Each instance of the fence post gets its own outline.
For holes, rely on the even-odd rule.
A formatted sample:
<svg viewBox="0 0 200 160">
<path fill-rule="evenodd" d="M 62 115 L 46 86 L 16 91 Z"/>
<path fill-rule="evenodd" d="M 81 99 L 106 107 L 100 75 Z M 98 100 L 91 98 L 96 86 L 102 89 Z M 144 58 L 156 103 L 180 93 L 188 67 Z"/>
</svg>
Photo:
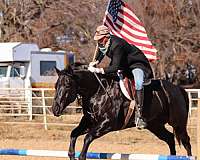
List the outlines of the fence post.
<svg viewBox="0 0 200 160">
<path fill-rule="evenodd" d="M 30 88 L 26 89 L 25 88 L 25 92 L 26 100 L 28 104 L 28 111 L 29 119 L 31 122 L 33 117 L 32 113 L 33 115 L 32 110 L 32 89 Z"/>
<path fill-rule="evenodd" d="M 46 131 L 47 129 L 47 116 L 46 111 L 45 98 L 44 89 L 40 90 L 42 91 L 42 103 L 43 111 L 44 125 Z"/>
<path fill-rule="evenodd" d="M 191 117 L 192 107 L 192 99 L 191 92 L 189 91 L 187 91 L 189 100 L 189 114 Z"/>
<path fill-rule="evenodd" d="M 200 90 L 198 93 L 198 105 L 197 110 L 198 108 L 197 112 L 198 116 L 197 114 L 197 159 L 200 160 Z"/>
</svg>

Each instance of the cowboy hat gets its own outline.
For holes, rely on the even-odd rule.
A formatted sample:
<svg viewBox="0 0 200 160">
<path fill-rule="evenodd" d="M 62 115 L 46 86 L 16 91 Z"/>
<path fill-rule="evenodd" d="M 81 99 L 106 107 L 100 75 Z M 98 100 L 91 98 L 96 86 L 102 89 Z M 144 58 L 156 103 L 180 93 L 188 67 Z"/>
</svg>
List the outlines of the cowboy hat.
<svg viewBox="0 0 200 160">
<path fill-rule="evenodd" d="M 104 37 L 109 37 L 110 35 L 110 33 L 109 28 L 103 25 L 99 26 L 98 26 L 95 33 L 94 38 L 95 41 L 99 40 Z"/>
</svg>

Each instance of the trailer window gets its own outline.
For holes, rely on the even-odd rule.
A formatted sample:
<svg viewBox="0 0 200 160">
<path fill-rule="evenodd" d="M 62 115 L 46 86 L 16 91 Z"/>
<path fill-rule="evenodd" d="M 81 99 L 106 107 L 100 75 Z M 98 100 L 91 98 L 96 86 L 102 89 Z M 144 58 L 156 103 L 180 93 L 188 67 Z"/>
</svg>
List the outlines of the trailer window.
<svg viewBox="0 0 200 160">
<path fill-rule="evenodd" d="M 56 61 L 40 61 L 40 76 L 55 76 L 56 74 L 54 68 L 55 66 L 56 68 Z"/>
<path fill-rule="evenodd" d="M 7 70 L 8 66 L 0 66 L 0 77 L 6 77 Z"/>
<path fill-rule="evenodd" d="M 20 77 L 20 68 L 16 67 L 12 67 L 11 70 L 10 77 Z"/>
</svg>

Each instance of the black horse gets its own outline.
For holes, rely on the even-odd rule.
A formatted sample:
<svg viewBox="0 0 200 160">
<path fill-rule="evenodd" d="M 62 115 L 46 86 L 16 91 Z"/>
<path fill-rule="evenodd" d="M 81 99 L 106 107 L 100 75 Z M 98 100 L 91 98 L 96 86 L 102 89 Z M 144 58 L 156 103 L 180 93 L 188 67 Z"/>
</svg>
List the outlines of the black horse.
<svg viewBox="0 0 200 160">
<path fill-rule="evenodd" d="M 78 126 L 72 130 L 70 139 L 69 154 L 70 159 L 74 160 L 75 156 L 75 145 L 77 138 L 81 135 L 86 134 L 83 147 L 79 159 L 83 160 L 86 159 L 86 154 L 89 146 L 93 140 L 102 136 L 109 132 L 123 129 L 124 122 L 130 102 L 122 93 L 119 87 L 118 79 L 115 77 L 111 77 L 104 75 L 98 75 L 104 87 L 102 87 L 94 74 L 86 70 L 76 70 L 69 66 L 69 67 L 64 70 L 60 71 L 56 69 L 58 76 L 59 76 L 55 86 L 56 90 L 52 110 L 55 116 L 60 116 L 65 108 L 78 97 L 82 97 L 82 102 L 83 116 Z M 174 155 L 176 154 L 175 145 L 175 140 L 174 135 L 175 135 L 179 143 L 182 143 L 187 152 L 188 155 L 192 155 L 190 141 L 186 128 L 188 115 L 188 99 L 187 94 L 184 89 L 174 85 L 167 81 L 163 80 L 154 80 L 151 84 L 144 87 L 144 115 L 147 119 L 147 129 L 157 136 L 160 139 L 164 141 L 168 144 L 170 150 L 170 154 Z M 129 122 L 125 128 L 135 127 L 134 114 L 130 118 Z M 165 127 L 166 122 L 173 127 L 174 134 L 168 131 Z"/>
</svg>

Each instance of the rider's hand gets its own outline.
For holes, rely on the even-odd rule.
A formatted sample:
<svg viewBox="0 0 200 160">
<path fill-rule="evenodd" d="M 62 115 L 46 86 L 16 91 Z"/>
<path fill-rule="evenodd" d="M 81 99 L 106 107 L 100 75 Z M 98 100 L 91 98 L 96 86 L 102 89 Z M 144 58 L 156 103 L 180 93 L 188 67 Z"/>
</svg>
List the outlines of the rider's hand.
<svg viewBox="0 0 200 160">
<path fill-rule="evenodd" d="M 104 69 L 102 68 L 96 68 L 92 66 L 89 66 L 88 69 L 90 72 L 95 73 L 99 73 L 104 74 Z"/>
<path fill-rule="evenodd" d="M 98 59 L 97 61 L 93 61 L 89 63 L 90 64 L 88 65 L 93 67 L 99 63 Z"/>
</svg>

